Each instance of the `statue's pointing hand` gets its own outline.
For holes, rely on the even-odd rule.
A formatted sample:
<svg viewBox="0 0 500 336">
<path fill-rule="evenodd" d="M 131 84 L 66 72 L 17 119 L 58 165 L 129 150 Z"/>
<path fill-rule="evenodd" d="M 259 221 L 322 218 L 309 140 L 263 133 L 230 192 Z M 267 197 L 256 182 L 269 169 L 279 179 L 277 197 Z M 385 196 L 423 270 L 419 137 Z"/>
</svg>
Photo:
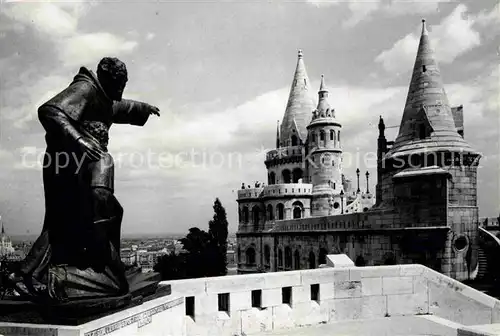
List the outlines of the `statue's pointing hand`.
<svg viewBox="0 0 500 336">
<path fill-rule="evenodd" d="M 158 107 L 151 105 L 147 104 L 149 105 L 150 115 L 155 115 L 159 117 L 160 116 L 159 109 Z"/>
</svg>

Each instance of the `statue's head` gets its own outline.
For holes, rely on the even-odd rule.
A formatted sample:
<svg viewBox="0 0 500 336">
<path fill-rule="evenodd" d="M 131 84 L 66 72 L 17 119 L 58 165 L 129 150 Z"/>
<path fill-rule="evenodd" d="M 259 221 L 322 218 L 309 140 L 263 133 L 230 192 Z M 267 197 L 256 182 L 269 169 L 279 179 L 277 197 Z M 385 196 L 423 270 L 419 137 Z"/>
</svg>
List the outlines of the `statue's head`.
<svg viewBox="0 0 500 336">
<path fill-rule="evenodd" d="M 126 66 L 123 62 L 116 58 L 108 57 L 104 57 L 99 63 L 97 69 L 97 76 L 101 85 L 108 96 L 112 99 L 116 101 L 120 101 L 122 99 L 122 95 L 128 79 Z"/>
</svg>

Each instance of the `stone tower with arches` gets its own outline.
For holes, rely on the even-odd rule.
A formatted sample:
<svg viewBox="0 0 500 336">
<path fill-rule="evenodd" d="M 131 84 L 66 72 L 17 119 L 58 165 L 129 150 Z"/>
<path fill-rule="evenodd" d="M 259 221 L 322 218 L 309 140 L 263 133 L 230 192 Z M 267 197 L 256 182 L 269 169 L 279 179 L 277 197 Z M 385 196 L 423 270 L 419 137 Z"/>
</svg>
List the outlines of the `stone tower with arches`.
<svg viewBox="0 0 500 336">
<path fill-rule="evenodd" d="M 306 158 L 305 163 L 308 180 L 313 185 L 312 192 L 311 213 L 316 216 L 340 214 L 341 210 L 344 206 L 345 199 L 341 197 L 344 193 L 342 181 L 342 149 L 340 137 L 341 129 L 341 125 L 335 117 L 335 110 L 331 108 L 328 99 L 328 91 L 325 84 L 324 76 L 322 74 L 320 88 L 318 94 L 318 103 L 317 107 L 312 114 L 312 119 L 310 123 L 307 127 L 308 131 L 308 138 L 306 150 Z"/>
<path fill-rule="evenodd" d="M 299 49 L 297 62 L 283 119 L 278 125 L 276 137 L 276 148 L 268 151 L 264 162 L 267 169 L 267 185 L 256 183 L 252 186 L 243 186 L 238 192 L 239 220 L 239 240 L 243 241 L 242 234 L 246 237 L 238 250 L 238 258 L 248 260 L 250 265 L 260 265 L 259 269 L 270 270 L 272 265 L 288 269 L 305 265 L 320 264 L 316 260 L 319 254 L 324 260 L 327 250 L 323 248 L 321 253 L 310 251 L 302 253 L 298 250 L 278 249 L 267 232 L 271 231 L 277 222 L 285 220 L 296 220 L 329 215 L 360 211 L 359 206 L 348 208 L 347 204 L 348 200 L 354 205 L 357 198 L 366 197 L 366 193 L 356 192 L 351 192 L 350 180 L 342 174 L 342 152 L 340 132 L 341 124 L 336 118 L 334 109 L 330 107 L 325 80 L 322 75 L 318 96 L 318 103 L 315 104 L 302 53 Z"/>
</svg>

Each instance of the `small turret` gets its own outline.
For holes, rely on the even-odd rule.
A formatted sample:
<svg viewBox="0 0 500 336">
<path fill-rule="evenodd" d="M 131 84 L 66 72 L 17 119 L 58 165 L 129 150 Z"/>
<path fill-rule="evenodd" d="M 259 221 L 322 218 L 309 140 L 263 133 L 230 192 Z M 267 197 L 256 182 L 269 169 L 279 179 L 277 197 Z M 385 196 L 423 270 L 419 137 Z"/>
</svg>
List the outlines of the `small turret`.
<svg viewBox="0 0 500 336">
<path fill-rule="evenodd" d="M 330 105 L 328 101 L 328 90 L 326 86 L 324 76 L 321 76 L 321 82 L 318 94 L 318 103 L 317 107 L 313 112 L 311 123 L 307 126 L 308 132 L 308 171 L 309 179 L 313 185 L 312 207 L 311 211 L 313 216 L 319 216 L 335 214 L 339 214 L 341 210 L 341 202 L 340 193 L 343 189 L 341 162 L 342 151 L 340 141 L 340 131 L 341 127 L 340 123 L 336 120 L 334 110 Z"/>
</svg>

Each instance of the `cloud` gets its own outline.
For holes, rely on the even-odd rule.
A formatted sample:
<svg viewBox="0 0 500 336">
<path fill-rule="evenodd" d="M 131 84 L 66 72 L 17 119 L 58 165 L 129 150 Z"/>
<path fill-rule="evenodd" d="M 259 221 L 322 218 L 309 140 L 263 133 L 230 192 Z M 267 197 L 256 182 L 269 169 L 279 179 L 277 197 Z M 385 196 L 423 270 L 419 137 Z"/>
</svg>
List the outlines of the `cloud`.
<svg viewBox="0 0 500 336">
<path fill-rule="evenodd" d="M 439 11 L 439 4 L 445 3 L 454 2 L 454 0 L 422 0 L 418 1 L 410 0 L 394 0 L 389 3 L 386 3 L 381 9 L 384 13 L 395 16 L 405 15 L 409 14 L 413 15 L 418 14 L 430 14 L 435 13 Z"/>
<path fill-rule="evenodd" d="M 378 10 L 381 4 L 381 0 L 373 0 L 369 1 L 361 0 L 338 1 L 318 0 L 306 0 L 306 2 L 319 8 L 331 6 L 342 5 L 346 5 L 351 14 L 350 17 L 343 21 L 342 25 L 346 28 L 350 28 L 356 25 L 370 16 L 370 14 Z"/>
<path fill-rule="evenodd" d="M 380 5 L 380 0 L 373 0 L 368 2 L 361 0 L 351 0 L 348 4 L 349 9 L 351 12 L 351 17 L 347 19 L 347 20 L 343 22 L 343 26 L 347 28 L 353 27 L 362 21 L 367 19 L 371 14 L 379 9 Z"/>
<path fill-rule="evenodd" d="M 103 32 L 83 33 L 78 30 L 78 25 L 79 19 L 85 15 L 89 9 L 94 7 L 97 3 L 61 2 L 56 3 L 48 2 L 41 2 L 39 3 L 19 3 L 6 5 L 3 14 L 16 23 L 29 27 L 40 33 L 55 44 L 55 49 L 58 54 L 60 60 L 64 66 L 73 66 L 77 64 L 87 64 L 101 58 L 103 54 L 123 54 L 131 52 L 137 46 L 137 42 L 125 39 L 108 32 Z"/>
<path fill-rule="evenodd" d="M 431 14 L 439 11 L 439 5 L 442 3 L 452 2 L 455 0 L 436 0 L 432 1 L 424 0 L 417 1 L 411 0 L 394 0 L 390 1 L 374 0 L 367 1 L 365 0 L 330 1 L 326 0 L 307 0 L 306 2 L 319 8 L 342 5 L 346 6 L 350 13 L 350 16 L 341 24 L 345 28 L 351 28 L 362 22 L 370 19 L 376 13 L 383 13 L 392 16 L 398 16 L 412 14 Z"/>
<path fill-rule="evenodd" d="M 475 20 L 475 24 L 481 28 L 485 30 L 484 33 L 486 35 L 498 35 L 500 31 L 500 5 L 498 2 L 490 12 L 485 10 L 478 13 Z"/>
<path fill-rule="evenodd" d="M 52 36 L 68 36 L 74 34 L 76 31 L 78 21 L 78 17 L 71 15 L 70 13 L 54 3 L 44 2 L 43 3 L 15 4 L 8 4 L 4 6 L 4 14 L 8 16 L 10 19 L 31 27 L 40 32 Z"/>
<path fill-rule="evenodd" d="M 62 48 L 60 55 L 60 59 L 65 65 L 69 66 L 85 64 L 95 64 L 105 55 L 109 55 L 129 53 L 137 47 L 137 42 L 133 41 L 128 41 L 109 33 L 99 32 L 101 33 L 82 34 L 78 34 L 67 39 L 61 42 Z"/>
<path fill-rule="evenodd" d="M 439 25 L 429 27 L 432 46 L 440 46 L 435 51 L 437 61 L 441 63 L 452 63 L 459 56 L 480 45 L 480 34 L 472 27 L 474 20 L 466 16 L 467 8 L 465 5 L 459 4 L 450 15 L 443 19 Z M 386 71 L 398 74 L 402 72 L 406 72 L 411 71 L 420 37 L 421 26 L 413 32 L 409 34 L 396 42 L 391 49 L 385 50 L 376 57 L 375 61 L 381 63 Z"/>
</svg>

